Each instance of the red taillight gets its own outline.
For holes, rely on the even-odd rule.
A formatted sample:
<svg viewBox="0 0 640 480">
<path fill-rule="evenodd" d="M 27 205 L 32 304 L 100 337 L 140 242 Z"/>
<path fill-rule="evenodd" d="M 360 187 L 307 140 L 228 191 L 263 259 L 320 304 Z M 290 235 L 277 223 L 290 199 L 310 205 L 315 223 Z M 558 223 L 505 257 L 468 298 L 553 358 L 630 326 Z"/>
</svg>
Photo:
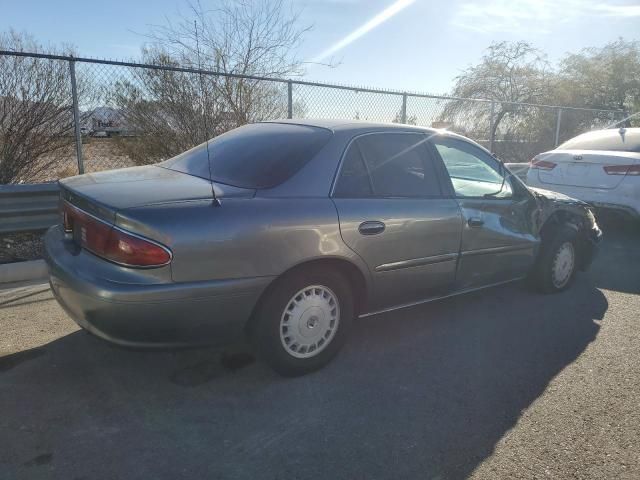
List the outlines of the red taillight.
<svg viewBox="0 0 640 480">
<path fill-rule="evenodd" d="M 640 175 L 640 164 L 634 165 L 614 165 L 604 166 L 603 169 L 607 175 L 629 175 L 636 176 Z"/>
<path fill-rule="evenodd" d="M 65 232 L 72 234 L 74 239 L 79 245 L 95 254 L 108 260 L 122 265 L 136 267 L 155 267 L 165 265 L 171 261 L 171 254 L 168 249 L 154 242 L 121 230 L 98 219 L 76 208 L 65 202 L 63 206 L 63 220 Z"/>
<path fill-rule="evenodd" d="M 533 169 L 537 169 L 547 171 L 553 170 L 557 165 L 556 163 L 544 160 L 538 160 L 534 159 L 531 161 L 530 168 Z"/>
<path fill-rule="evenodd" d="M 171 259 L 171 255 L 167 249 L 159 245 L 142 238 L 130 234 L 116 228 L 112 228 L 106 244 L 102 256 L 114 262 L 130 266 L 142 267 L 159 266 L 169 263 Z"/>
</svg>

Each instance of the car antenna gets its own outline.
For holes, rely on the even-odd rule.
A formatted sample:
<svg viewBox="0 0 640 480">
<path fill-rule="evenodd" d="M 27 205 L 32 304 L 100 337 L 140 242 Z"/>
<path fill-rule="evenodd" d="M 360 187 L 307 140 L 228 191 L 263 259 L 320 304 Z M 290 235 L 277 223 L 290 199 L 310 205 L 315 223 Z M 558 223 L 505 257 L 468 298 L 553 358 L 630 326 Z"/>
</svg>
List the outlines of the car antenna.
<svg viewBox="0 0 640 480">
<path fill-rule="evenodd" d="M 206 110 L 207 98 L 206 91 L 204 87 L 204 83 L 199 44 L 199 38 L 197 20 L 194 21 L 196 48 L 199 76 L 200 87 L 202 100 L 202 106 L 203 122 L 205 133 L 205 143 L 206 147 L 208 168 L 211 185 L 211 189 L 213 201 L 213 206 L 219 206 L 220 203 L 216 196 L 215 192 L 209 148 L 208 129 L 207 114 Z"/>
</svg>

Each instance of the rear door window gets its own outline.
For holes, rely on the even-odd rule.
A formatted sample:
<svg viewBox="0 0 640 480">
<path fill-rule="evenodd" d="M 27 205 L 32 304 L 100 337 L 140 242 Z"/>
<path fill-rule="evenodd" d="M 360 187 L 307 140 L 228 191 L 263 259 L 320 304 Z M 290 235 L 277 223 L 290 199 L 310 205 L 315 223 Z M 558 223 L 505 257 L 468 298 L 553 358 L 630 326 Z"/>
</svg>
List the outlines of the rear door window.
<svg viewBox="0 0 640 480">
<path fill-rule="evenodd" d="M 335 196 L 344 197 L 440 197 L 442 193 L 436 168 L 425 144 L 426 138 L 423 134 L 399 133 L 378 133 L 363 135 L 352 142 L 345 156 L 340 176 L 336 185 Z"/>
<path fill-rule="evenodd" d="M 336 185 L 334 196 L 348 198 L 358 198 L 371 197 L 373 194 L 373 189 L 370 177 L 363 159 L 357 142 L 354 142 L 346 152 L 338 181 Z"/>
</svg>

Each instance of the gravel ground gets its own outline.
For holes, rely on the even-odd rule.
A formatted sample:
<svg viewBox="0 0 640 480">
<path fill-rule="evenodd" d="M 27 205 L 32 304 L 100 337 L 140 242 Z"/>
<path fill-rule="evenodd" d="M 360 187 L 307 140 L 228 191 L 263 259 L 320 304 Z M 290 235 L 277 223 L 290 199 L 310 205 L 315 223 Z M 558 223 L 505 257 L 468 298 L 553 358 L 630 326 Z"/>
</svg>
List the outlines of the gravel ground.
<svg viewBox="0 0 640 480">
<path fill-rule="evenodd" d="M 22 233 L 18 234 L 0 234 L 0 264 L 20 261 L 31 260 L 42 258 L 43 250 L 42 233 Z"/>
<path fill-rule="evenodd" d="M 640 333 L 638 327 L 640 304 L 640 229 L 613 225 L 606 228 L 603 250 L 589 274 L 580 274 L 570 292 L 544 297 L 516 284 L 357 321 L 350 342 L 334 362 L 322 371 L 297 379 L 281 379 L 249 355 L 244 347 L 156 352 L 132 351 L 113 347 L 77 329 L 51 297 L 46 287 L 32 287 L 0 293 L 0 478 L 126 479 L 226 478 L 445 479 L 547 478 L 640 479 Z"/>
<path fill-rule="evenodd" d="M 86 173 L 133 166 L 134 162 L 127 156 L 123 154 L 117 143 L 119 139 L 115 138 L 104 138 L 84 137 L 82 146 L 84 167 Z M 58 152 L 53 157 L 47 156 L 41 157 L 42 166 L 47 165 L 36 175 L 22 180 L 28 183 L 34 183 L 54 181 L 78 174 L 78 169 L 74 144 L 70 144 L 69 147 Z"/>
</svg>

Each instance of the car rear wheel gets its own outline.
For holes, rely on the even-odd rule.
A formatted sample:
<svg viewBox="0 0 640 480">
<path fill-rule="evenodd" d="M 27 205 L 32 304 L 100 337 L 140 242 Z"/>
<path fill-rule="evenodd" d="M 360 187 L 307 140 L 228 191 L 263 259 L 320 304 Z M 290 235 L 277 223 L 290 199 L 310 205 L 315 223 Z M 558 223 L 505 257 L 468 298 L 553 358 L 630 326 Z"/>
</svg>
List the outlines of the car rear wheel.
<svg viewBox="0 0 640 480">
<path fill-rule="evenodd" d="M 535 287 L 539 290 L 545 293 L 554 293 L 562 291 L 566 289 L 570 286 L 574 279 L 578 262 L 577 233 L 575 229 L 567 225 L 559 228 L 550 239 L 543 242 L 537 262 L 532 273 L 531 279 Z"/>
<path fill-rule="evenodd" d="M 297 376 L 319 369 L 330 361 L 338 352 L 346 340 L 354 313 L 352 294 L 348 281 L 338 272 L 326 268 L 293 272 L 278 280 L 274 287 L 267 292 L 256 313 L 253 331 L 251 333 L 252 341 L 259 355 L 277 372 L 286 376 Z"/>
</svg>

